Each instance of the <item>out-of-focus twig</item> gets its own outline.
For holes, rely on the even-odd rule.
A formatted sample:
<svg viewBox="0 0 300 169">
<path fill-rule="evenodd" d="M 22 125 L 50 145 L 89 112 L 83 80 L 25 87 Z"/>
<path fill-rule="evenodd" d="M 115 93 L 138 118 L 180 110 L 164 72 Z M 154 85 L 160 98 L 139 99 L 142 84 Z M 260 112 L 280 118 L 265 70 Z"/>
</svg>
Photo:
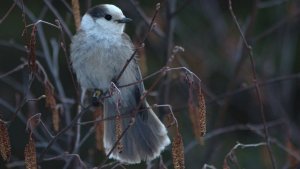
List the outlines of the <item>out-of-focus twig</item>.
<svg viewBox="0 0 300 169">
<path fill-rule="evenodd" d="M 156 4 L 156 9 L 151 21 L 148 29 L 143 39 L 140 44 L 140 46 L 144 47 L 144 42 L 147 38 L 150 33 L 153 29 L 155 20 L 158 14 L 160 8 L 160 4 L 158 4 L 160 3 Z M 122 69 L 121 70 L 119 74 L 116 78 L 116 82 L 118 82 L 121 77 L 129 64 L 133 59 L 134 58 L 136 54 L 138 49 L 136 49 L 131 56 L 126 62 Z"/>
<path fill-rule="evenodd" d="M 71 128 L 76 125 L 77 120 L 86 112 L 88 111 L 88 110 L 91 106 L 92 105 L 88 105 L 88 106 L 83 108 L 80 113 L 77 114 L 71 122 L 71 123 L 56 134 L 53 138 L 53 139 L 50 140 L 46 148 L 43 150 L 38 159 L 39 163 L 43 161 L 44 159 L 45 154 L 48 152 L 51 147 L 57 140 L 57 139 Z"/>
<path fill-rule="evenodd" d="M 79 1 L 77 0 L 72 0 L 72 9 L 73 15 L 75 22 L 76 29 L 77 31 L 80 27 L 81 16 L 80 15 L 80 8 Z"/>
<path fill-rule="evenodd" d="M 271 0 L 264 2 L 265 1 L 261 1 L 259 4 L 258 2 L 258 6 L 257 4 L 258 8 L 267 8 L 282 4 L 283 3 L 289 1 L 287 0 Z"/>
<path fill-rule="evenodd" d="M 299 154 L 295 153 L 295 151 L 290 149 L 278 141 L 277 139 L 273 138 L 269 138 L 270 142 L 271 142 L 276 145 L 281 149 L 293 157 L 298 161 L 300 162 L 300 158 Z M 247 125 L 248 128 L 256 134 L 262 137 L 264 137 L 264 133 L 262 131 L 258 130 L 253 126 L 251 125 Z"/>
<path fill-rule="evenodd" d="M 179 6 L 176 10 L 171 13 L 171 16 L 172 18 L 178 14 L 186 8 L 193 0 L 185 0 L 181 6 Z"/>
<path fill-rule="evenodd" d="M 149 18 L 147 17 L 142 8 L 141 8 L 136 0 L 129 0 L 129 1 L 134 7 L 138 13 L 147 25 L 149 28 L 152 24 Z M 156 27 L 154 28 L 153 29 L 154 33 L 160 37 L 161 38 L 163 38 L 165 35 L 163 31 L 157 27 Z"/>
<path fill-rule="evenodd" d="M 232 8 L 232 4 L 231 0 L 229 0 L 229 9 L 232 17 L 239 31 L 241 37 L 242 37 L 244 44 L 246 47 L 248 51 L 248 54 L 250 58 L 253 79 L 255 86 L 255 88 L 259 103 L 260 107 L 261 116 L 264 126 L 265 138 L 267 145 L 268 152 L 271 160 L 273 169 L 274 169 L 278 168 L 276 166 L 275 158 L 272 152 L 271 145 L 270 147 L 269 135 L 268 130 L 266 126 L 266 120 L 263 102 L 262 99 L 260 88 L 258 84 L 258 80 L 257 78 L 255 65 L 252 48 L 248 43 L 241 29 L 236 17 Z"/>
<path fill-rule="evenodd" d="M 44 2 L 49 8 L 55 16 L 56 17 L 58 18 L 61 24 L 63 29 L 66 33 L 71 40 L 72 34 L 66 23 L 65 24 L 64 20 L 57 10 L 52 4 L 49 0 L 43 0 Z"/>
<path fill-rule="evenodd" d="M 213 130 L 207 133 L 204 137 L 205 141 L 221 135 L 224 134 L 237 131 L 246 130 L 244 131 L 255 130 L 261 130 L 264 128 L 263 124 L 237 124 L 239 125 L 234 125 Z M 267 126 L 269 128 L 278 126 L 284 124 L 284 121 L 281 119 L 278 120 L 269 122 L 268 121 Z M 198 142 L 195 140 L 191 142 L 185 147 L 185 153 L 187 153 L 193 149 L 194 147 L 198 145 Z"/>
<path fill-rule="evenodd" d="M 133 85 L 140 83 L 148 79 L 157 75 L 158 75 L 163 72 L 168 73 L 166 72 L 178 70 L 181 71 L 185 71 L 199 82 L 201 82 L 201 80 L 197 75 L 187 68 L 185 67 L 164 67 L 159 70 L 149 75 L 148 75 L 142 79 L 138 81 L 127 84 L 123 84 L 119 85 L 119 88 L 127 87 Z"/>
<path fill-rule="evenodd" d="M 1 75 L 0 74 L 0 79 L 5 77 L 22 69 L 26 66 L 28 65 L 28 63 L 24 63 L 19 65 L 18 66 L 11 70 Z"/>
<path fill-rule="evenodd" d="M 0 24 L 2 24 L 2 23 L 8 16 L 12 11 L 14 8 L 16 4 L 15 2 L 14 2 L 5 14 L 0 20 Z"/>
<path fill-rule="evenodd" d="M 266 37 L 280 28 L 286 24 L 292 21 L 292 19 L 295 19 L 294 23 L 295 22 L 299 20 L 300 10 L 299 10 L 297 11 L 290 16 L 288 16 L 279 21 L 271 26 L 267 29 L 253 38 L 254 41 L 258 41 Z"/>
<path fill-rule="evenodd" d="M 264 81 L 260 82 L 258 82 L 258 84 L 260 87 L 270 85 L 276 83 L 285 81 L 290 80 L 297 79 L 299 78 L 300 80 L 300 73 L 296 74 L 293 74 L 289 75 L 281 76 Z M 209 100 L 207 104 L 210 104 L 219 100 L 223 99 L 227 97 L 231 97 L 231 96 L 239 94 L 243 92 L 255 89 L 255 84 L 253 84 L 243 88 L 237 89 L 233 91 L 222 94 L 216 97 L 211 100 Z"/>
<path fill-rule="evenodd" d="M 237 142 L 235 146 L 229 151 L 225 157 L 224 162 L 227 165 L 225 166 L 229 167 L 227 161 L 229 160 L 233 162 L 235 162 L 233 163 L 239 167 L 237 168 L 240 168 L 236 157 L 235 152 L 238 148 L 243 148 L 241 149 L 247 148 L 258 147 L 268 145 L 264 142 L 252 144 L 244 144 Z M 226 167 L 222 167 L 225 168 L 226 168 Z"/>
</svg>

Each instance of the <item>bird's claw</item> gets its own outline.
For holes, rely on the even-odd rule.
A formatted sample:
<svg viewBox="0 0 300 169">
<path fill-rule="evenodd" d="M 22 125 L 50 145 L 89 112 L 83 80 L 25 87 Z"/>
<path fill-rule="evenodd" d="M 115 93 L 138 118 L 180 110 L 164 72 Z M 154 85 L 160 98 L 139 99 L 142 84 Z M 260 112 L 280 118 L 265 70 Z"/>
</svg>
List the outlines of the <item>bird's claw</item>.
<svg viewBox="0 0 300 169">
<path fill-rule="evenodd" d="M 93 106 L 99 107 L 98 106 L 100 105 L 100 101 L 99 101 L 102 94 L 103 94 L 102 90 L 98 89 L 94 89 L 94 92 L 92 98 L 92 102 Z"/>
</svg>

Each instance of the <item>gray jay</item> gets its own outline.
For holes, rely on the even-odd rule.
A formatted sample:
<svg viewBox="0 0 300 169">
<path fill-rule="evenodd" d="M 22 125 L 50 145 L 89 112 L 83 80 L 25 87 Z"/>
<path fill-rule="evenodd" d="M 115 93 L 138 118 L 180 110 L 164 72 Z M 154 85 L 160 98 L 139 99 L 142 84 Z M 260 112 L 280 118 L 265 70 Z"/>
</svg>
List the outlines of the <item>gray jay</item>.
<svg viewBox="0 0 300 169">
<path fill-rule="evenodd" d="M 142 78 L 136 59 L 131 61 L 118 81 L 116 79 L 126 62 L 134 52 L 134 46 L 128 35 L 123 32 L 126 23 L 132 20 L 125 17 L 120 9 L 114 5 L 106 4 L 102 4 L 89 9 L 83 17 L 81 23 L 80 28 L 72 40 L 70 48 L 72 65 L 82 89 L 83 93 L 88 90 L 98 89 L 104 92 L 110 89 L 112 82 L 118 86 L 140 81 Z M 143 100 L 139 112 L 136 114 L 134 123 L 120 140 L 123 146 L 122 153 L 115 149 L 109 157 L 129 164 L 138 163 L 142 161 L 149 161 L 159 156 L 161 152 L 170 142 L 165 126 L 161 122 L 153 111 L 149 106 L 146 100 Z M 141 96 L 145 91 L 143 82 L 126 87 L 120 88 L 119 92 L 103 100 L 104 110 L 104 118 L 112 117 L 118 114 L 129 116 L 136 108 L 140 101 Z M 116 125 L 115 120 L 104 120 L 104 144 L 105 152 L 108 153 L 113 147 L 116 141 Z M 128 126 L 130 119 L 122 116 L 121 121 L 123 130 Z"/>
</svg>

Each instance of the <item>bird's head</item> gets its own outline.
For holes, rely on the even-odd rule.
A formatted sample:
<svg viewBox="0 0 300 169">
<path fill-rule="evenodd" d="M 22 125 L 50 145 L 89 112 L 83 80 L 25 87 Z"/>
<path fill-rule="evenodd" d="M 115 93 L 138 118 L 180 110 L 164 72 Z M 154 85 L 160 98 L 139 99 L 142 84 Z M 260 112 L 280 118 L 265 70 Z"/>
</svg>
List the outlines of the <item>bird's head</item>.
<svg viewBox="0 0 300 169">
<path fill-rule="evenodd" d="M 108 4 L 104 4 L 93 7 L 86 12 L 82 19 L 80 28 L 86 31 L 90 29 L 96 29 L 104 33 L 109 33 L 107 32 L 114 33 L 123 33 L 125 27 L 125 23 L 129 22 L 132 20 L 131 19 L 124 16 L 123 12 L 119 8 L 114 5 Z"/>
</svg>

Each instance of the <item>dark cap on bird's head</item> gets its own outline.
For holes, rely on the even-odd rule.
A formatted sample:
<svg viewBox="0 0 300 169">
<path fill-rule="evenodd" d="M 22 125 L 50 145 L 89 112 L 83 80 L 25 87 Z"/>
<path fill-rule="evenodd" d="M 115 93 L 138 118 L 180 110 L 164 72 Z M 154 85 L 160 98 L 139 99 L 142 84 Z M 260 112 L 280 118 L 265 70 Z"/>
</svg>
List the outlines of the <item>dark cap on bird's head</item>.
<svg viewBox="0 0 300 169">
<path fill-rule="evenodd" d="M 119 8 L 113 5 L 109 4 L 104 4 L 100 5 L 93 7 L 87 11 L 87 15 L 88 14 L 94 19 L 104 18 L 105 19 L 108 21 L 114 21 L 118 23 L 126 23 L 132 21 L 132 19 L 125 17 L 122 12 Z"/>
</svg>

